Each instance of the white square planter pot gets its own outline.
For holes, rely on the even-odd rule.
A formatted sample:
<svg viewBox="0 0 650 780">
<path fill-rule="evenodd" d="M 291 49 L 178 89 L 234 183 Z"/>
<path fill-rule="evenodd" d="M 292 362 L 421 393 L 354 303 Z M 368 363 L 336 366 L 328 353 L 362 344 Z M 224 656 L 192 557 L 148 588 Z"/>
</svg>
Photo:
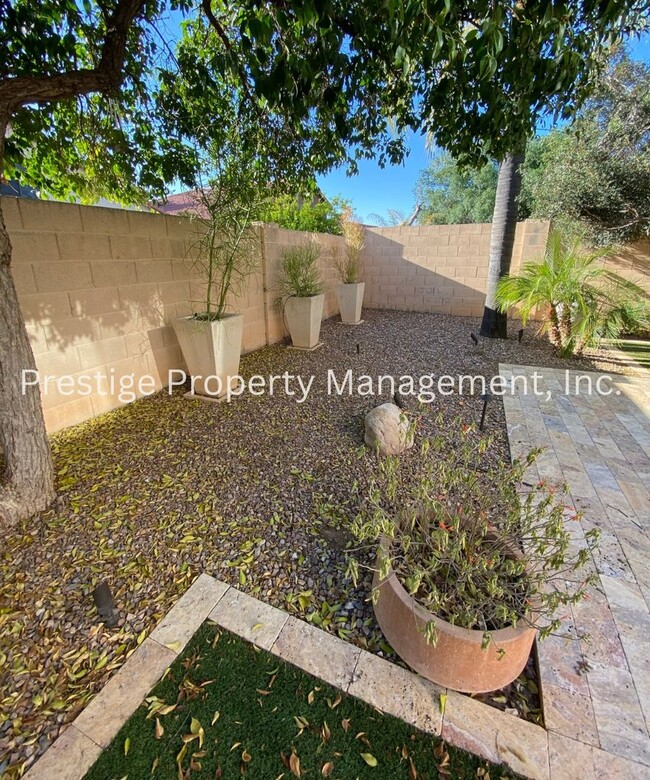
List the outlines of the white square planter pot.
<svg viewBox="0 0 650 780">
<path fill-rule="evenodd" d="M 361 319 L 362 306 L 365 286 L 365 282 L 349 284 L 341 284 L 336 286 L 336 291 L 339 307 L 341 317 L 341 321 L 345 324 L 358 324 Z"/>
<path fill-rule="evenodd" d="M 173 325 L 188 371 L 194 379 L 194 393 L 216 398 L 227 394 L 229 378 L 238 376 L 243 332 L 243 314 L 230 314 L 216 321 L 202 321 L 187 317 L 175 321 Z"/>
<path fill-rule="evenodd" d="M 318 344 L 324 303 L 324 294 L 308 297 L 289 297 L 285 303 L 284 312 L 287 325 L 294 347 L 304 349 L 312 349 Z"/>
</svg>

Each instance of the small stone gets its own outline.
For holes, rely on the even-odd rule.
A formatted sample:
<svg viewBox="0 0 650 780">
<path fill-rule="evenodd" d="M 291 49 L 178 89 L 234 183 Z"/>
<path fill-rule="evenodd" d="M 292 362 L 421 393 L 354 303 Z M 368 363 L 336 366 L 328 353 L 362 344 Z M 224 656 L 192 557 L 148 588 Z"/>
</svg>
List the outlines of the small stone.
<svg viewBox="0 0 650 780">
<path fill-rule="evenodd" d="M 382 454 L 398 454 L 412 447 L 414 442 L 412 434 L 409 429 L 409 422 L 406 416 L 399 407 L 391 403 L 385 403 L 373 409 L 365 417 L 365 434 L 364 441 L 370 447 L 377 450 Z"/>
</svg>

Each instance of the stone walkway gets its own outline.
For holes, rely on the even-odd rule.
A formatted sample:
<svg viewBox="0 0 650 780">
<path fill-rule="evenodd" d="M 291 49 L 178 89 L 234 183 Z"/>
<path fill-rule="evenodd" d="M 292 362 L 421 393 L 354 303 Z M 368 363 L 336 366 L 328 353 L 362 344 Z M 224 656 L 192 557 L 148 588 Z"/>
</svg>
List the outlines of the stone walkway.
<svg viewBox="0 0 650 780">
<path fill-rule="evenodd" d="M 502 364 L 500 373 L 515 380 L 516 396 L 503 396 L 512 456 L 524 455 L 533 445 L 547 448 L 527 477 L 527 481 L 545 480 L 556 485 L 569 483 L 571 504 L 585 515 L 576 534 L 577 542 L 584 531 L 595 526 L 601 529 L 601 542 L 594 561 L 599 581 L 585 601 L 571 609 L 567 622 L 577 637 L 587 631 L 590 641 L 552 637 L 538 645 L 543 702 L 552 766 L 554 745 L 566 747 L 567 738 L 574 742 L 570 752 L 577 777 L 586 777 L 596 749 L 637 762 L 636 778 L 650 774 L 650 596 L 650 380 L 619 376 L 601 380 L 600 389 L 609 395 L 587 392 L 603 375 Z M 541 396 L 531 392 L 533 371 L 543 376 L 536 384 Z M 529 393 L 523 392 L 523 376 L 529 380 Z"/>
</svg>

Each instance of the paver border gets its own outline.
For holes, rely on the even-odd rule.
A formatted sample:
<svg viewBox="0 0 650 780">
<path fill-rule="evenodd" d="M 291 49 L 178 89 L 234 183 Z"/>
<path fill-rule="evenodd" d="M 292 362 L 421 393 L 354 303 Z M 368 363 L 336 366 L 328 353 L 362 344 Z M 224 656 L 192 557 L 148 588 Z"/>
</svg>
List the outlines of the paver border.
<svg viewBox="0 0 650 780">
<path fill-rule="evenodd" d="M 576 757 L 583 756 L 581 778 L 643 778 L 647 767 L 606 753 L 564 736 L 561 740 L 553 733 L 462 694 L 439 687 L 415 673 L 394 664 L 246 594 L 206 574 L 201 574 L 101 691 L 24 775 L 24 780 L 81 780 L 124 724 L 207 619 L 284 660 L 380 710 L 398 717 L 423 732 L 442 737 L 445 741 L 496 763 L 502 762 L 521 775 L 538 780 L 575 780 Z"/>
</svg>

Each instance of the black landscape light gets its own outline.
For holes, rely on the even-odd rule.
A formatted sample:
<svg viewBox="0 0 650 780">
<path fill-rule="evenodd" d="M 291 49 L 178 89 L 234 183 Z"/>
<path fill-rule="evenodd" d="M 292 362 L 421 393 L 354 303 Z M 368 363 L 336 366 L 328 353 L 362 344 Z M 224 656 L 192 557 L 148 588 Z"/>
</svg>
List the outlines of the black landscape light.
<svg viewBox="0 0 650 780">
<path fill-rule="evenodd" d="M 474 344 L 477 345 L 479 343 L 477 338 L 473 332 L 470 332 L 470 336 Z"/>
<path fill-rule="evenodd" d="M 523 339 L 524 333 L 524 328 L 521 328 L 518 332 L 518 343 L 521 344 Z"/>
<path fill-rule="evenodd" d="M 106 581 L 102 581 L 92 592 L 93 598 L 100 618 L 108 628 L 113 628 L 117 626 L 118 622 L 118 615 L 110 588 Z"/>
<path fill-rule="evenodd" d="M 479 397 L 484 401 L 483 406 L 480 424 L 479 428 L 482 432 L 484 425 L 488 403 L 491 397 L 490 394 L 486 392 Z"/>
<path fill-rule="evenodd" d="M 360 354 L 360 343 L 357 343 L 356 346 L 356 350 L 357 354 Z"/>
</svg>

